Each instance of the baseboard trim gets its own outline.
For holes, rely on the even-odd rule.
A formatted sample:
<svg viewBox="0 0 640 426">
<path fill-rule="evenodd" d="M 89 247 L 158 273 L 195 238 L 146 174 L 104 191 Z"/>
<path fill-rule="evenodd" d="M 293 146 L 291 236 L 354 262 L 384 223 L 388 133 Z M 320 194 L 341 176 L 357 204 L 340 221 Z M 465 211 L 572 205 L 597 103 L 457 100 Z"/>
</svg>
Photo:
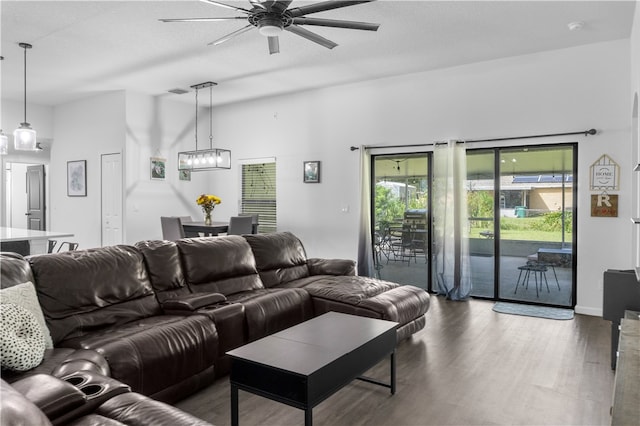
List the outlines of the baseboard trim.
<svg viewBox="0 0 640 426">
<path fill-rule="evenodd" d="M 602 308 L 598 308 L 579 306 L 575 306 L 574 310 L 576 314 L 580 314 L 593 316 L 602 317 Z"/>
</svg>

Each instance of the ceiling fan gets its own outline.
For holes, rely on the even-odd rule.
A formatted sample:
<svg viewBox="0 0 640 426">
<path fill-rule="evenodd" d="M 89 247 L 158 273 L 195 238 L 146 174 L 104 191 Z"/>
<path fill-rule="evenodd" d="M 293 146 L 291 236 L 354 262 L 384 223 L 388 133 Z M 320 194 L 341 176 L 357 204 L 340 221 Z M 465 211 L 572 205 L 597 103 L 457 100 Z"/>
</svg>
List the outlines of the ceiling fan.
<svg viewBox="0 0 640 426">
<path fill-rule="evenodd" d="M 306 17 L 306 15 L 355 5 L 376 0 L 352 1 L 326 1 L 294 8 L 288 8 L 292 0 L 248 0 L 253 8 L 247 9 L 230 5 L 212 0 L 199 0 L 205 3 L 233 10 L 243 14 L 243 16 L 230 17 L 208 18 L 159 19 L 163 22 L 206 22 L 244 20 L 248 21 L 248 25 L 208 44 L 209 45 L 218 45 L 252 29 L 257 28 L 262 35 L 267 36 L 270 54 L 279 53 L 279 35 L 284 31 L 288 31 L 330 49 L 337 47 L 336 43 L 300 26 L 305 25 L 375 31 L 379 28 L 379 24 L 351 21 Z"/>
</svg>

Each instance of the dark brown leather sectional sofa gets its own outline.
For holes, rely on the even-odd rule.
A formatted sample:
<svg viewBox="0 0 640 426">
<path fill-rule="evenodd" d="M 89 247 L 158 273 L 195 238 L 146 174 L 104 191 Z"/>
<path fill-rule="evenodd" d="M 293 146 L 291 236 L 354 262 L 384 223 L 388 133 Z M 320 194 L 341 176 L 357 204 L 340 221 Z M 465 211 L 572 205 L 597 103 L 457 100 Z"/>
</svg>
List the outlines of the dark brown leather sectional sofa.
<svg viewBox="0 0 640 426">
<path fill-rule="evenodd" d="M 43 364 L 27 373 L 13 374 L 3 371 L 3 379 L 12 382 L 37 373 L 44 373 L 63 378 L 82 370 L 93 371 L 128 385 L 134 393 L 171 403 L 195 392 L 227 373 L 230 365 L 224 352 L 329 311 L 336 311 L 398 322 L 398 340 L 407 338 L 425 326 L 425 314 L 429 307 L 429 295 L 422 289 L 355 275 L 355 262 L 335 259 L 308 259 L 303 245 L 292 233 L 280 233 L 212 238 L 189 238 L 176 241 L 142 241 L 133 246 L 123 245 L 29 257 L 2 255 L 2 287 L 28 281 L 33 281 L 55 348 L 47 351 Z"/>
</svg>

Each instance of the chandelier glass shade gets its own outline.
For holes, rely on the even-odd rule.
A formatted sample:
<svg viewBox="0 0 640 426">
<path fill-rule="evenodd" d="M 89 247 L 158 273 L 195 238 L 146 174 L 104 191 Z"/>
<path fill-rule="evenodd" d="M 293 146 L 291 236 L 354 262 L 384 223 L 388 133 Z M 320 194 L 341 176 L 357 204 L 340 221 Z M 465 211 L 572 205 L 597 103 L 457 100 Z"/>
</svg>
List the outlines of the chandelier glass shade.
<svg viewBox="0 0 640 426">
<path fill-rule="evenodd" d="M 216 83 L 210 82 L 206 82 L 192 86 L 196 91 L 196 107 L 195 130 L 195 137 L 196 149 L 193 151 L 178 152 L 178 170 L 203 171 L 208 170 L 231 169 L 231 151 L 226 149 L 214 148 L 212 146 L 213 137 L 212 132 L 212 100 L 211 89 Z M 207 87 L 210 89 L 209 120 L 210 129 L 209 140 L 209 149 L 198 149 L 198 90 Z"/>
<path fill-rule="evenodd" d="M 24 120 L 17 129 L 13 132 L 14 140 L 14 147 L 16 150 L 31 151 L 36 151 L 37 149 L 36 131 L 31 128 L 30 123 L 27 122 L 26 114 L 27 106 L 27 99 L 26 95 L 27 91 L 27 85 L 26 81 L 27 73 L 26 53 L 28 49 L 32 48 L 32 45 L 25 43 L 19 43 L 19 46 L 24 49 Z"/>
</svg>

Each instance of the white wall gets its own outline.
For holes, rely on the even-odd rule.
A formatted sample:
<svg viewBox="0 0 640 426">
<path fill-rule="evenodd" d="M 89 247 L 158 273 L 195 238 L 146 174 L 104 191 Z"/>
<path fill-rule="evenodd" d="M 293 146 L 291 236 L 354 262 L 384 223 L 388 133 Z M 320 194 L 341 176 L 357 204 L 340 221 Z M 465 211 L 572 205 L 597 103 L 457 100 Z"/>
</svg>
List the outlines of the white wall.
<svg viewBox="0 0 640 426">
<path fill-rule="evenodd" d="M 290 230 L 302 238 L 309 256 L 356 258 L 359 196 L 359 153 L 350 151 L 348 146 L 364 144 L 412 144 L 452 138 L 479 138 L 559 132 L 598 128 L 599 136 L 559 138 L 539 142 L 579 142 L 578 215 L 578 312 L 600 314 L 602 302 L 602 272 L 608 268 L 629 268 L 631 196 L 631 171 L 624 161 L 629 158 L 630 122 L 630 41 L 622 40 L 487 62 L 224 106 L 214 110 L 214 145 L 233 150 L 233 169 L 228 171 L 194 173 L 192 182 L 177 181 L 176 162 L 177 151 L 193 149 L 193 108 L 167 99 L 121 92 L 105 94 L 54 108 L 55 140 L 51 153 L 52 229 L 73 229 L 82 248 L 100 245 L 99 157 L 103 153 L 124 151 L 126 182 L 126 243 L 160 236 L 159 215 L 200 215 L 194 199 L 202 192 L 214 193 L 224 200 L 213 214 L 224 218 L 236 213 L 239 194 L 237 160 L 261 157 L 277 157 L 279 230 Z M 620 218 L 590 218 L 588 168 L 604 152 L 621 164 Z M 66 197 L 66 160 L 88 159 L 88 198 Z M 322 184 L 302 184 L 302 161 L 322 160 Z M 158 155 L 168 158 L 166 181 L 150 181 L 148 157 Z M 209 123 L 201 118 L 200 140 L 205 142 Z"/>
<path fill-rule="evenodd" d="M 17 151 L 13 150 L 13 132 L 24 119 L 24 104 L 20 102 L 2 99 L 1 107 L 0 127 L 9 139 L 9 155 L 0 157 L 3 171 L 0 175 L 0 226 L 8 226 L 8 220 L 7 213 L 5 171 L 8 163 L 45 164 L 45 173 L 50 160 L 50 150 L 53 139 L 53 107 L 32 104 L 27 104 L 27 118 L 37 133 L 37 141 L 42 142 L 46 149 L 39 152 Z M 47 211 L 47 229 L 49 229 L 50 212 Z M 46 186 L 49 178 L 45 177 Z"/>
<path fill-rule="evenodd" d="M 278 220 L 279 230 L 289 230 L 301 237 L 310 256 L 357 258 L 359 153 L 349 151 L 349 146 L 364 144 L 412 144 L 448 139 L 471 139 L 585 130 L 594 127 L 599 130 L 598 136 L 559 138 L 535 142 L 579 142 L 578 215 L 578 287 L 577 312 L 600 314 L 602 302 L 602 272 L 608 268 L 629 268 L 630 239 L 628 226 L 631 204 L 630 170 L 626 164 L 629 154 L 629 40 L 622 40 L 511 58 L 267 99 L 215 108 L 214 132 L 220 145 L 232 149 L 234 158 L 277 157 Z M 605 153 L 621 164 L 620 216 L 616 218 L 590 218 L 589 166 Z M 322 183 L 317 185 L 302 184 L 302 160 L 322 160 Z M 238 179 L 236 174 L 232 179 L 213 183 L 213 190 L 224 199 L 237 198 Z"/>
<path fill-rule="evenodd" d="M 125 93 L 120 90 L 57 106 L 54 111 L 55 139 L 51 152 L 50 181 L 50 206 L 51 218 L 50 229 L 63 232 L 73 232 L 75 235 L 72 240 L 79 243 L 79 248 L 88 248 L 100 246 L 101 238 L 101 203 L 100 184 L 101 154 L 123 152 L 125 137 Z M 87 160 L 87 197 L 67 197 L 67 161 Z"/>
<path fill-rule="evenodd" d="M 126 197 L 125 208 L 126 230 L 126 243 L 132 243 L 147 239 L 162 239 L 160 216 L 191 216 L 202 221 L 202 213 L 194 202 L 200 193 L 209 193 L 210 183 L 214 178 L 231 172 L 206 172 L 192 173 L 192 181 L 180 181 L 178 177 L 177 164 L 177 154 L 181 151 L 195 150 L 194 130 L 195 122 L 195 108 L 189 104 L 172 100 L 172 95 L 153 97 L 141 94 L 127 93 L 126 178 Z M 161 157 L 166 159 L 166 180 L 150 180 L 150 157 Z M 208 146 L 208 127 L 207 113 L 203 110 L 199 115 L 199 148 Z M 215 209 L 214 218 L 220 210 Z"/>
<path fill-rule="evenodd" d="M 632 114 L 632 124 L 634 128 L 632 132 L 631 144 L 631 166 L 640 164 L 640 123 L 638 118 L 640 105 L 640 71 L 640 3 L 636 2 L 636 5 L 630 42 L 631 72 L 631 89 L 629 98 L 630 112 L 635 105 L 635 109 Z M 634 235 L 632 259 L 631 262 L 635 267 L 640 267 L 640 225 L 630 224 L 630 232 Z M 635 201 L 633 204 L 632 217 L 640 217 L 640 172 L 635 172 L 632 178 L 632 191 Z"/>
</svg>

